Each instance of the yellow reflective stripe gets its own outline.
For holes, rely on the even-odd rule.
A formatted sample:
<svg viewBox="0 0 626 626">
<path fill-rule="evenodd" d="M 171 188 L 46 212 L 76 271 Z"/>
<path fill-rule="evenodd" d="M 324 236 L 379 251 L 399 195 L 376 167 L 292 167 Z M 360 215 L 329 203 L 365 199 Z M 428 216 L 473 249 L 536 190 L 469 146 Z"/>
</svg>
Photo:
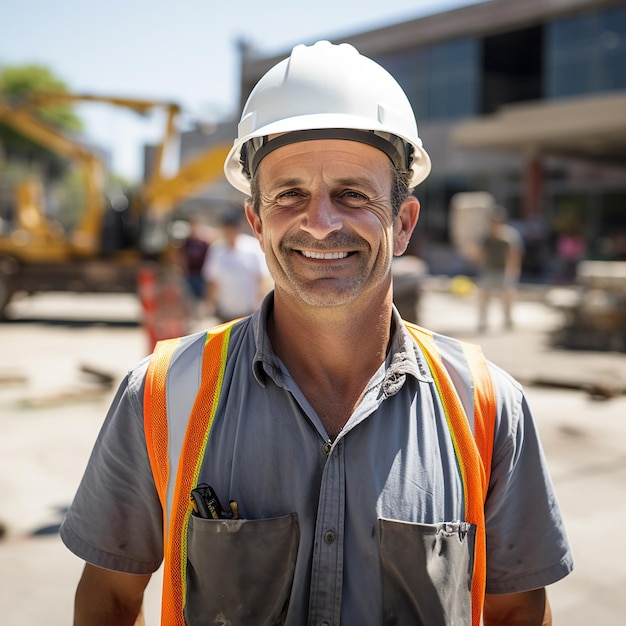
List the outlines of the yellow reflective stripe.
<svg viewBox="0 0 626 626">
<path fill-rule="evenodd" d="M 192 489 L 197 486 L 198 478 L 204 457 L 208 440 L 220 397 L 227 357 L 228 345 L 232 324 L 227 324 L 214 329 L 207 335 L 204 352 L 200 387 L 190 415 L 177 474 L 172 510 L 171 537 L 172 563 L 179 562 L 179 581 L 180 595 L 176 602 L 176 610 L 182 615 L 186 598 L 187 534 L 189 519 L 192 509 L 189 495 Z"/>
</svg>

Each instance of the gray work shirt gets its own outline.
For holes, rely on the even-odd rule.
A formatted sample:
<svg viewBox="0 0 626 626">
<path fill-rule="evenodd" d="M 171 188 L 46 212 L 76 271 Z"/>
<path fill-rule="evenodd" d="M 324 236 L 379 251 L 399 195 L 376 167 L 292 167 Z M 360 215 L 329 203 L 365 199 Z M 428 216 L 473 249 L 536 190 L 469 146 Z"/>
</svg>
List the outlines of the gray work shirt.
<svg viewBox="0 0 626 626">
<path fill-rule="evenodd" d="M 331 443 L 317 415 L 273 351 L 265 328 L 271 296 L 257 313 L 233 327 L 221 398 L 198 481 L 212 484 L 222 501 L 236 500 L 242 521 L 225 533 L 215 520 L 190 519 L 188 624 L 214 623 L 218 608 L 210 605 L 222 594 L 258 616 L 264 611 L 292 626 L 334 624 L 467 624 L 473 533 L 464 522 L 463 490 L 443 409 L 424 357 L 394 310 L 394 334 L 388 358 L 371 379 L 361 401 L 336 439 Z M 520 385 L 498 367 L 489 364 L 497 394 L 497 416 L 490 487 L 486 505 L 487 593 L 509 593 L 542 587 L 564 577 L 572 568 L 572 559 L 535 426 Z M 152 476 L 144 438 L 142 404 L 146 359 L 130 371 L 111 406 L 78 491 L 61 530 L 61 538 L 76 555 L 100 567 L 140 574 L 154 572 L 162 561 L 162 512 Z M 242 616 L 231 623 L 263 623 Z"/>
</svg>

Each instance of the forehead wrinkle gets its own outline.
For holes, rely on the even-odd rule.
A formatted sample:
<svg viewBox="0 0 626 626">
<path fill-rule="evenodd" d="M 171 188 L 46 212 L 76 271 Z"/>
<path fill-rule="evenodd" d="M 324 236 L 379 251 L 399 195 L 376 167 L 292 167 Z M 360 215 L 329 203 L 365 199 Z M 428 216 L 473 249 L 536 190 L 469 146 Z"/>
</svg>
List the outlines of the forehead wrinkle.
<svg viewBox="0 0 626 626">
<path fill-rule="evenodd" d="M 302 177 L 292 176 L 286 177 L 276 177 L 271 187 L 296 187 L 300 186 L 304 183 L 304 179 Z"/>
<path fill-rule="evenodd" d="M 333 185 L 344 187 L 355 187 L 367 190 L 373 193 L 379 191 L 373 183 L 371 177 L 359 176 L 351 176 L 347 177 L 340 177 L 332 181 Z"/>
</svg>

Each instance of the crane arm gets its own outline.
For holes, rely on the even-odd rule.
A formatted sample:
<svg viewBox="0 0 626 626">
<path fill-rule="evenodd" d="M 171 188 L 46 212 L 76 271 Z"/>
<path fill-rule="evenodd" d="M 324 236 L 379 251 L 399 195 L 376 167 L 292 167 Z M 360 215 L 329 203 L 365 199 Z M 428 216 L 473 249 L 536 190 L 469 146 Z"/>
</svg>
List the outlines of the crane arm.
<svg viewBox="0 0 626 626">
<path fill-rule="evenodd" d="M 18 108 L 11 107 L 0 101 L 0 122 L 5 124 L 37 143 L 68 159 L 86 161 L 97 158 L 94 153 L 76 141 L 69 138 L 51 126 L 41 121 L 32 114 Z"/>
<path fill-rule="evenodd" d="M 174 102 L 122 97 L 97 95 L 93 94 L 83 94 L 64 92 L 52 92 L 36 91 L 28 94 L 21 101 L 21 106 L 25 107 L 44 106 L 52 104 L 76 102 L 92 102 L 110 104 L 132 110 L 143 115 L 156 108 L 163 108 L 175 114 L 180 113 L 180 105 Z"/>
<path fill-rule="evenodd" d="M 21 99 L 20 108 L 31 108 L 35 106 L 44 107 L 51 104 L 88 102 L 108 104 L 119 107 L 128 109 L 142 115 L 146 115 L 153 109 L 164 109 L 167 117 L 164 135 L 157 147 L 155 164 L 148 178 L 147 185 L 154 185 L 163 180 L 163 166 L 166 150 L 173 140 L 177 132 L 174 122 L 181 111 L 180 105 L 174 102 L 135 98 L 131 98 L 80 93 L 35 91 L 28 94 Z"/>
<path fill-rule="evenodd" d="M 144 199 L 145 203 L 155 215 L 161 215 L 169 212 L 176 203 L 195 194 L 205 186 L 209 185 L 224 176 L 223 165 L 230 148 L 230 145 L 219 145 L 210 148 L 185 162 L 179 168 L 177 174 L 169 178 L 164 178 L 148 184 L 144 190 Z"/>
</svg>

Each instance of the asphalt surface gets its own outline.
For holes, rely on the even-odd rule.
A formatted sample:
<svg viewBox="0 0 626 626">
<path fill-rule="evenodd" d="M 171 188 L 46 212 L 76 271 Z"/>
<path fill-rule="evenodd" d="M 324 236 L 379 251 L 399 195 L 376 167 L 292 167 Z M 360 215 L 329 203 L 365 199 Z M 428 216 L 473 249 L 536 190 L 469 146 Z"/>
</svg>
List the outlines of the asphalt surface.
<svg viewBox="0 0 626 626">
<path fill-rule="evenodd" d="M 13 320 L 0 325 L 0 518 L 6 529 L 0 544 L 0 623 L 6 626 L 37 624 L 64 626 L 71 623 L 73 595 L 83 564 L 63 547 L 57 532 L 64 511 L 71 500 L 114 391 L 90 371 L 95 370 L 119 382 L 127 368 L 147 353 L 147 337 L 137 321 L 141 315 L 134 299 L 126 296 L 74 296 L 55 294 L 32 298 L 12 305 Z M 626 395 L 618 392 L 626 385 L 626 355 L 618 353 L 563 350 L 552 347 L 546 338 L 561 322 L 560 314 L 546 306 L 535 292 L 523 292 L 515 310 L 515 330 L 501 330 L 501 316 L 494 303 L 491 328 L 483 335 L 476 334 L 476 308 L 473 296 L 455 296 L 440 286 L 425 293 L 420 304 L 420 323 L 432 329 L 480 343 L 489 357 L 524 382 L 535 414 L 576 559 L 575 573 L 549 588 L 555 624 L 570 626 L 612 626 L 622 623 L 626 608 L 626 534 L 621 532 L 621 520 L 626 511 L 624 488 L 626 479 Z M 146 602 L 147 624 L 159 624 L 159 574 L 149 585 Z M 600 400 L 590 392 L 599 384 L 617 394 Z M 200 319 L 198 326 L 211 322 Z"/>
</svg>

